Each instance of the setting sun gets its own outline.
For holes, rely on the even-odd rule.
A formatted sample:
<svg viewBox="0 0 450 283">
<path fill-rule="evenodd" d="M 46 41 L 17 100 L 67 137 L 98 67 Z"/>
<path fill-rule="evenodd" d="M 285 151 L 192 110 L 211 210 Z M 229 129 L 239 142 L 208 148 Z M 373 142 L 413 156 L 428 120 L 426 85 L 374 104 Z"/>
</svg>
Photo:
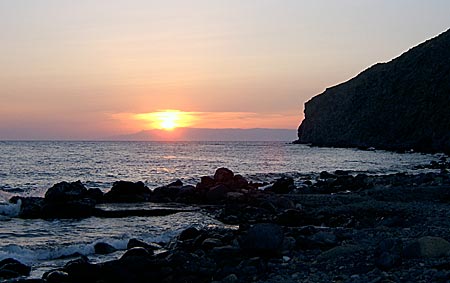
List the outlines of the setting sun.
<svg viewBox="0 0 450 283">
<path fill-rule="evenodd" d="M 177 121 L 179 120 L 179 112 L 161 112 L 159 116 L 160 124 L 159 123 L 160 128 L 167 130 L 172 130 L 177 127 L 178 127 Z"/>
<path fill-rule="evenodd" d="M 191 125 L 194 118 L 192 112 L 185 112 L 178 110 L 164 110 L 156 112 L 139 114 L 135 114 L 135 118 L 148 122 L 149 124 L 148 126 L 154 129 L 160 129 L 170 131 L 176 128 L 182 127 L 186 127 Z"/>
</svg>

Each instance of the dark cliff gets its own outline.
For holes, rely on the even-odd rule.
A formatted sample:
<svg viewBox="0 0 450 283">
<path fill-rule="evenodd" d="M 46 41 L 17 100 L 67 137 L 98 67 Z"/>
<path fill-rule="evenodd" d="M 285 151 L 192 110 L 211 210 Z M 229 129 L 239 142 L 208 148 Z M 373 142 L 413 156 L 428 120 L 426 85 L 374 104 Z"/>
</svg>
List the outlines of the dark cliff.
<svg viewBox="0 0 450 283">
<path fill-rule="evenodd" d="M 377 64 L 364 71 L 354 78 L 346 82 L 328 89 L 324 92 L 316 96 L 305 104 L 305 118 L 298 130 L 299 143 L 308 143 L 321 146 L 352 147 L 372 147 L 393 150 L 405 150 L 414 149 L 418 151 L 433 152 L 445 152 L 450 153 L 450 29 L 440 35 L 421 44 L 389 62 Z"/>
</svg>

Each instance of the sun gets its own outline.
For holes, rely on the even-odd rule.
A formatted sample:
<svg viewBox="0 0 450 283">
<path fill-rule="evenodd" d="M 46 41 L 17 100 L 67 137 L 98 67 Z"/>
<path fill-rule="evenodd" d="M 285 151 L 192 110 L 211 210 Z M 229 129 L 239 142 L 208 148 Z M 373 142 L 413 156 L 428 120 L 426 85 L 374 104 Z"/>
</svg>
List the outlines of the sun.
<svg viewBox="0 0 450 283">
<path fill-rule="evenodd" d="M 162 112 L 159 118 L 159 128 L 166 130 L 172 130 L 179 126 L 177 123 L 178 119 L 179 121 L 179 116 L 177 112 Z"/>
<path fill-rule="evenodd" d="M 135 114 L 134 117 L 136 119 L 145 121 L 150 129 L 158 129 L 167 131 L 171 131 L 177 128 L 188 127 L 194 122 L 195 118 L 195 112 L 188 112 L 177 110 L 169 110 L 162 110 L 155 112 Z"/>
</svg>

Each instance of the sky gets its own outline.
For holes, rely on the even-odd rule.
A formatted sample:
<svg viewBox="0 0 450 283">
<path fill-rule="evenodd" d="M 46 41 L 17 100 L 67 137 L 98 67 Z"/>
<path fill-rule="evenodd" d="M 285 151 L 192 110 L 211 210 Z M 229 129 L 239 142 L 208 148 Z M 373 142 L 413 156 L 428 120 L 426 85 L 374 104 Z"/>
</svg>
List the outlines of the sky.
<svg viewBox="0 0 450 283">
<path fill-rule="evenodd" d="M 60 0 L 0 0 L 0 140 L 15 139 L 93 139 L 154 129 L 173 130 L 177 127 L 216 128 L 273 128 L 296 129 L 303 118 L 303 103 L 327 88 L 347 80 L 375 63 L 388 61 L 416 45 L 450 28 L 450 0 L 237 0 L 166 0 L 162 1 L 142 0 L 82 0 L 78 1 Z"/>
</svg>

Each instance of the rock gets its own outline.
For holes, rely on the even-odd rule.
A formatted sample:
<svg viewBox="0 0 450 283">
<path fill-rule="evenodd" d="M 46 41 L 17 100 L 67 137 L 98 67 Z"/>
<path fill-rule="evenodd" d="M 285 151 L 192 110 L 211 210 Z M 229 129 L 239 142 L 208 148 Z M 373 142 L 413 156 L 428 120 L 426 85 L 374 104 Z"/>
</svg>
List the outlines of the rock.
<svg viewBox="0 0 450 283">
<path fill-rule="evenodd" d="M 120 259 L 122 260 L 125 259 L 133 257 L 146 257 L 151 256 L 151 253 L 146 249 L 142 247 L 135 247 L 128 250 L 123 255 Z"/>
<path fill-rule="evenodd" d="M 296 239 L 293 237 L 285 237 L 283 241 L 283 252 L 289 252 L 293 250 L 296 246 Z"/>
<path fill-rule="evenodd" d="M 305 224 L 306 217 L 305 216 L 305 212 L 301 210 L 295 209 L 287 209 L 277 215 L 277 223 L 288 226 L 301 226 Z"/>
<path fill-rule="evenodd" d="M 276 201 L 276 206 L 281 209 L 295 209 L 296 207 L 293 201 L 285 197 L 278 197 Z"/>
<path fill-rule="evenodd" d="M 263 255 L 272 256 L 279 255 L 282 251 L 283 246 L 284 234 L 282 228 L 278 225 L 270 223 L 262 223 L 260 224 L 256 224 L 247 230 L 247 234 L 242 237 L 240 243 L 240 247 L 245 251 L 251 254 L 258 255 Z"/>
<path fill-rule="evenodd" d="M 202 178 L 201 176 L 201 181 L 196 186 L 197 189 L 201 190 L 205 190 L 209 189 L 215 185 L 215 181 L 212 177 L 208 176 L 203 176 Z"/>
<path fill-rule="evenodd" d="M 11 258 L 6 258 L 8 259 L 1 260 L 0 263 L 0 278 L 13 278 L 21 276 L 29 276 L 31 269 L 32 268 L 16 260 Z"/>
<path fill-rule="evenodd" d="M 403 255 L 408 258 L 433 258 L 445 256 L 450 253 L 450 243 L 446 240 L 439 237 L 425 236 L 414 241 L 406 246 L 403 250 Z"/>
<path fill-rule="evenodd" d="M 22 275 L 14 271 L 8 269 L 0 268 L 0 279 L 9 279 L 19 277 Z"/>
<path fill-rule="evenodd" d="M 313 246 L 315 247 L 324 248 L 328 248 L 336 246 L 338 242 L 337 238 L 334 234 L 326 232 L 319 232 L 315 234 L 314 234 L 308 238 Z"/>
<path fill-rule="evenodd" d="M 388 270 L 401 265 L 402 260 L 401 256 L 403 248 L 403 242 L 399 239 L 390 238 L 381 241 L 378 245 L 375 251 L 375 265 L 382 270 Z"/>
<path fill-rule="evenodd" d="M 238 277 L 234 274 L 230 274 L 224 278 L 219 282 L 223 283 L 235 283 L 239 282 Z"/>
<path fill-rule="evenodd" d="M 237 192 L 230 192 L 226 193 L 226 199 L 231 200 L 238 201 L 242 202 L 245 198 L 245 195 L 243 193 Z"/>
<path fill-rule="evenodd" d="M 118 250 L 111 245 L 106 243 L 101 242 L 94 244 L 94 250 L 96 254 L 109 254 L 114 252 Z"/>
<path fill-rule="evenodd" d="M 202 248 L 207 250 L 211 249 L 215 247 L 219 247 L 223 245 L 222 241 L 216 238 L 208 238 L 204 240 L 201 245 Z"/>
<path fill-rule="evenodd" d="M 181 188 L 183 185 L 182 181 L 179 179 L 177 179 L 177 180 L 167 185 L 167 187 L 177 188 Z"/>
<path fill-rule="evenodd" d="M 87 188 L 79 181 L 70 183 L 66 182 L 61 182 L 56 184 L 46 191 L 45 196 L 45 202 L 65 202 L 75 200 L 79 200 L 85 198 L 88 192 Z"/>
<path fill-rule="evenodd" d="M 288 193 L 294 189 L 295 189 L 294 182 L 293 178 L 285 176 L 276 180 L 275 183 L 268 189 L 271 191 L 278 194 L 284 194 Z"/>
<path fill-rule="evenodd" d="M 233 183 L 234 174 L 230 169 L 224 168 L 221 168 L 217 169 L 214 175 L 214 180 L 216 183 L 231 184 Z"/>
<path fill-rule="evenodd" d="M 60 270 L 54 270 L 45 275 L 44 279 L 49 283 L 66 283 L 71 282 L 71 280 L 68 273 Z"/>
<path fill-rule="evenodd" d="M 31 219 L 41 218 L 42 216 L 42 209 L 45 203 L 43 198 L 37 197 L 20 197 L 14 196 L 16 197 L 12 197 L 9 201 L 11 203 L 17 203 L 20 199 L 21 203 L 20 210 L 18 215 L 20 218 Z"/>
<path fill-rule="evenodd" d="M 179 190 L 175 200 L 176 202 L 189 203 L 197 203 L 199 202 L 199 198 L 197 196 L 196 191 L 197 193 L 196 187 L 195 187 L 191 185 L 185 185 L 187 186 L 182 186 Z"/>
<path fill-rule="evenodd" d="M 71 282 L 95 282 L 99 274 L 99 266 L 89 263 L 87 256 L 81 256 L 80 258 L 70 261 L 64 266 L 63 271 L 68 273 L 70 278 Z"/>
<path fill-rule="evenodd" d="M 234 246 L 228 245 L 224 246 L 221 246 L 212 248 L 210 253 L 214 256 L 220 258 L 225 258 L 234 257 L 240 254 L 241 251 L 240 248 Z"/>
<path fill-rule="evenodd" d="M 305 104 L 305 117 L 298 130 L 299 143 L 306 143 L 320 146 L 377 148 L 392 150 L 405 150 L 450 152 L 450 112 L 447 107 L 450 103 L 450 99 L 448 86 L 450 82 L 448 74 L 450 70 L 450 29 L 440 35 L 417 46 L 387 63 L 376 64 L 345 83 L 329 88 L 323 93 L 316 96 Z"/>
<path fill-rule="evenodd" d="M 326 171 L 322 171 L 319 176 L 320 179 L 325 179 L 323 180 L 327 179 L 336 178 L 337 176 L 330 173 Z"/>
<path fill-rule="evenodd" d="M 207 202 L 211 203 L 215 203 L 225 199 L 227 197 L 227 193 L 231 190 L 228 187 L 222 184 L 220 184 L 218 185 L 213 187 L 209 189 L 209 190 L 206 194 L 206 198 Z"/>
<path fill-rule="evenodd" d="M 323 252 L 318 256 L 318 260 L 324 261 L 343 257 L 353 256 L 353 254 L 360 251 L 361 249 L 362 248 L 356 245 L 346 245 L 344 246 L 338 246 Z"/>
<path fill-rule="evenodd" d="M 104 197 L 105 201 L 110 202 L 128 203 L 137 202 L 144 202 L 149 200 L 151 195 L 150 189 L 144 185 L 144 183 L 139 181 L 135 183 L 126 181 L 119 181 L 114 183 L 110 191 L 105 194 Z"/>
<path fill-rule="evenodd" d="M 193 239 L 200 235 L 200 231 L 199 231 L 194 227 L 189 227 L 181 232 L 178 237 L 178 240 L 183 241 L 184 241 L 188 240 Z"/>
<path fill-rule="evenodd" d="M 46 201 L 42 208 L 42 218 L 83 218 L 92 216 L 94 214 L 96 201 L 89 198 L 83 198 L 85 199 L 74 200 L 63 202 L 48 202 Z"/>
<path fill-rule="evenodd" d="M 248 182 L 242 175 L 236 174 L 238 175 L 234 175 L 232 185 L 233 189 L 245 189 L 247 188 L 249 183 Z"/>
<path fill-rule="evenodd" d="M 159 245 L 154 243 L 146 243 L 137 239 L 133 239 L 135 238 L 131 239 L 130 239 L 127 245 L 127 249 L 135 248 L 136 247 L 140 247 L 144 248 L 148 251 L 150 252 L 161 249 L 163 248 Z"/>
<path fill-rule="evenodd" d="M 86 197 L 94 200 L 98 203 L 102 202 L 103 198 L 103 192 L 98 188 L 90 188 L 92 189 L 88 189 Z"/>
</svg>

